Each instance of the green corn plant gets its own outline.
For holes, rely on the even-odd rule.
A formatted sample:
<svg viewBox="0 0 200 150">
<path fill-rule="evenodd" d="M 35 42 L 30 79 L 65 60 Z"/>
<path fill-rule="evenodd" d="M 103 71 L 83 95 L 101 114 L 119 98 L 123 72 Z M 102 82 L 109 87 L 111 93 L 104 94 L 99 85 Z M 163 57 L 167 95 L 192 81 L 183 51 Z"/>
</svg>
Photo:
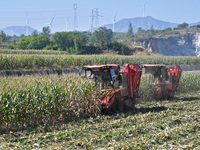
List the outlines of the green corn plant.
<svg viewBox="0 0 200 150">
<path fill-rule="evenodd" d="M 55 124 L 61 122 L 66 122 L 71 120 L 75 120 L 85 118 L 92 116 L 96 116 L 100 115 L 101 99 L 100 84 L 96 88 L 95 83 L 91 82 L 86 79 L 82 78 L 75 74 L 69 74 L 67 75 L 56 75 L 40 76 L 8 77 L 1 77 L 0 80 L 1 85 L 0 88 L 0 132 L 12 129 L 19 129 L 32 126 L 40 125 L 44 125 Z M 199 92 L 200 80 L 200 74 L 191 74 L 183 73 L 180 80 L 179 87 L 177 93 L 180 94 L 185 94 L 193 92 Z M 157 88 L 156 85 L 156 81 L 152 80 L 152 75 L 142 75 L 142 80 L 139 92 L 140 97 L 137 102 L 138 103 L 154 100 L 154 95 Z"/>
<path fill-rule="evenodd" d="M 189 93 L 196 92 L 200 91 L 200 74 L 198 74 L 192 73 L 194 74 L 188 73 L 182 73 L 180 81 L 177 92 L 179 94 Z"/>
<path fill-rule="evenodd" d="M 150 101 L 151 101 L 155 100 L 156 90 L 158 88 L 157 84 L 158 80 L 153 77 L 153 75 L 149 74 L 145 74 L 147 75 L 142 75 L 141 79 L 141 83 L 139 91 L 140 98 L 138 100 L 137 98 L 137 103 L 145 102 Z"/>
<path fill-rule="evenodd" d="M 42 54 L 44 55 L 31 54 L 33 55 L 26 54 L 22 55 L 12 54 L 1 54 L 0 57 L 0 70 L 19 70 L 22 68 L 31 69 L 29 70 L 40 69 L 50 69 L 61 68 L 59 69 L 68 68 L 74 68 L 81 67 L 85 65 L 97 65 L 110 63 L 118 64 L 121 66 L 125 65 L 126 63 L 133 64 L 158 64 L 175 65 L 173 64 L 180 65 L 199 65 L 200 63 L 200 58 L 198 57 L 191 57 L 169 56 L 171 57 L 163 56 L 156 57 L 148 56 L 143 57 L 131 56 L 123 56 L 113 55 L 109 56 L 103 55 L 48 55 Z"/>
<path fill-rule="evenodd" d="M 15 129 L 38 125 L 43 125 L 54 124 L 60 122 L 64 122 L 72 120 L 77 119 L 100 115 L 100 107 L 101 97 L 100 92 L 93 82 L 89 82 L 88 80 L 81 78 L 77 75 L 73 74 L 58 76 L 32 76 L 18 77 L 0 78 L 0 83 L 2 84 L 0 94 L 0 129 L 3 130 Z"/>
</svg>

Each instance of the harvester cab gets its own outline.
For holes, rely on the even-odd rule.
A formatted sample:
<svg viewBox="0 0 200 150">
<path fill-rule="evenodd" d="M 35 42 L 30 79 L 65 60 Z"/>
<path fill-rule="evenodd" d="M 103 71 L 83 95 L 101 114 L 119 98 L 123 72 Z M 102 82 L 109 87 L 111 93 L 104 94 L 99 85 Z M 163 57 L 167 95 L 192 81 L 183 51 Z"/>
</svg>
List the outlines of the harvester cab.
<svg viewBox="0 0 200 150">
<path fill-rule="evenodd" d="M 103 90 L 106 84 L 108 87 L 117 88 L 119 85 L 119 78 L 118 80 L 119 76 L 120 66 L 116 64 L 106 64 L 108 65 L 91 66 L 87 66 L 83 67 L 83 70 L 85 70 L 85 77 L 90 80 L 94 80 L 95 82 L 100 81 L 102 84 L 102 88 Z"/>
<path fill-rule="evenodd" d="M 109 92 L 109 94 L 102 98 L 101 104 L 103 112 L 104 110 L 108 111 L 112 109 L 112 110 L 117 111 L 115 110 L 123 111 L 125 105 L 127 107 L 132 107 L 134 106 L 136 102 L 136 98 L 138 98 L 139 97 L 138 92 L 140 84 L 141 79 L 142 69 L 136 64 L 132 64 L 131 66 L 128 64 L 125 65 L 125 69 L 120 69 L 120 66 L 116 64 L 106 64 L 108 65 L 91 66 L 87 66 L 83 67 L 83 70 L 85 70 L 85 77 L 90 80 L 94 80 L 96 82 L 95 83 L 100 81 L 102 85 L 101 87 L 101 91 L 102 93 Z"/>
<path fill-rule="evenodd" d="M 155 98 L 158 99 L 165 99 L 174 98 L 175 93 L 177 89 L 178 85 L 181 75 L 182 71 L 180 67 L 180 66 L 177 65 L 172 68 L 167 68 L 166 65 L 151 65 L 147 64 L 149 65 L 142 65 L 142 70 L 143 74 L 151 74 L 154 78 L 155 83 L 157 78 L 157 86 Z"/>
</svg>

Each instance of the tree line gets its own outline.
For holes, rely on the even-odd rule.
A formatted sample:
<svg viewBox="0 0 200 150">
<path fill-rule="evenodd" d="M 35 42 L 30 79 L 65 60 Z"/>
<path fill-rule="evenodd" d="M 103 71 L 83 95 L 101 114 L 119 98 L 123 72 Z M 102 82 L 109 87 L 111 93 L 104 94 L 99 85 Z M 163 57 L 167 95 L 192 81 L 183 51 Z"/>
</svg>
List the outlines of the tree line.
<svg viewBox="0 0 200 150">
<path fill-rule="evenodd" d="M 0 48 L 15 49 L 21 49 L 23 50 L 28 49 L 43 50 L 41 49 L 48 50 L 52 50 L 65 51 L 70 54 L 96 54 L 101 53 L 106 50 L 110 52 L 119 53 L 117 54 L 127 55 L 133 53 L 133 49 L 131 49 L 131 45 L 134 45 L 138 43 L 149 39 L 153 37 L 157 37 L 173 35 L 178 35 L 184 32 L 194 32 L 192 33 L 198 32 L 199 25 L 188 27 L 189 25 L 185 23 L 180 24 L 176 27 L 172 29 L 173 28 L 167 28 L 163 30 L 155 30 L 152 25 L 149 30 L 145 30 L 139 27 L 136 33 L 133 33 L 133 28 L 130 22 L 127 33 L 113 33 L 111 29 L 108 29 L 104 27 L 99 28 L 92 33 L 88 32 L 56 32 L 55 34 L 51 34 L 50 26 L 43 27 L 42 32 L 38 34 L 37 30 L 32 32 L 31 36 L 27 36 L 21 35 L 20 37 L 14 36 L 7 36 L 2 30 L 0 33 Z"/>
<path fill-rule="evenodd" d="M 200 25 L 196 25 L 192 26 L 189 27 L 189 24 L 185 22 L 182 23 L 177 25 L 178 26 L 173 28 L 169 27 L 163 30 L 155 30 L 153 26 L 153 25 L 147 30 L 142 29 L 142 27 L 140 27 L 138 28 L 136 33 L 133 33 L 133 28 L 131 22 L 129 25 L 128 32 L 127 36 L 129 37 L 129 42 L 131 41 L 138 42 L 142 42 L 149 39 L 154 38 L 160 38 L 164 37 L 166 38 L 172 36 L 170 37 L 177 36 L 187 34 L 189 33 L 194 34 L 198 32 L 199 32 Z"/>
<path fill-rule="evenodd" d="M 51 34 L 51 31 L 49 26 L 45 26 L 47 27 L 43 27 L 41 34 L 36 31 L 35 31 L 30 35 L 32 36 L 21 36 L 18 42 L 14 41 L 6 45 L 6 48 L 11 49 L 19 49 L 23 50 L 28 49 L 42 50 L 40 49 L 48 50 L 52 50 L 65 51 L 70 54 L 93 54 L 102 53 L 103 50 L 112 50 L 120 54 L 128 54 L 128 49 L 130 48 L 123 43 L 122 43 L 114 41 L 115 42 L 112 41 L 113 33 L 111 29 L 106 29 L 108 28 L 102 27 L 98 28 L 94 33 L 84 32 L 56 32 L 55 34 Z M 1 44 L 5 45 L 6 37 L 5 33 L 1 30 L 0 38 L 3 34 L 2 38 L 3 37 L 0 44 Z"/>
</svg>

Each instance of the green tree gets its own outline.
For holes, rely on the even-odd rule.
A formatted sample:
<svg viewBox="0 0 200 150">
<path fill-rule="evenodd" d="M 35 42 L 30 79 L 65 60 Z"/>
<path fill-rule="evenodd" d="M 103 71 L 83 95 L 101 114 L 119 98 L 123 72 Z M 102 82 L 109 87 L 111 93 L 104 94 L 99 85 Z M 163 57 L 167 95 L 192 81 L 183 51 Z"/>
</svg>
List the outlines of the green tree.
<svg viewBox="0 0 200 150">
<path fill-rule="evenodd" d="M 128 35 L 132 35 L 133 34 L 133 30 L 132 23 L 130 23 L 128 29 Z"/>
<path fill-rule="evenodd" d="M 34 30 L 31 35 L 36 37 L 37 36 L 39 35 L 37 31 L 35 30 Z"/>
<path fill-rule="evenodd" d="M 164 30 L 168 32 L 171 31 L 173 30 L 171 29 L 173 28 L 169 27 Z"/>
<path fill-rule="evenodd" d="M 15 39 L 13 39 L 12 42 L 13 45 L 16 45 L 17 43 Z"/>
<path fill-rule="evenodd" d="M 190 25 L 188 24 L 184 22 L 185 23 L 180 24 L 176 27 L 178 27 L 178 29 L 183 29 L 188 27 Z"/>
<path fill-rule="evenodd" d="M 6 35 L 3 30 L 1 30 L 0 35 L 0 43 L 4 43 L 6 39 Z"/>
<path fill-rule="evenodd" d="M 150 31 L 154 32 L 154 28 L 152 24 L 150 30 Z"/>
<path fill-rule="evenodd" d="M 42 28 L 42 34 L 49 36 L 50 36 L 51 31 L 49 26 L 46 26 Z"/>
<path fill-rule="evenodd" d="M 22 37 L 18 43 L 17 46 L 18 49 L 28 49 L 28 47 L 31 41 L 31 37 Z"/>
<path fill-rule="evenodd" d="M 25 37 L 25 36 L 26 35 L 22 34 L 21 33 L 20 38 Z"/>
<path fill-rule="evenodd" d="M 32 36 L 30 42 L 28 46 L 29 49 L 42 49 L 48 45 L 49 43 L 50 45 L 50 39 L 48 35 L 41 34 L 40 36 Z"/>
<path fill-rule="evenodd" d="M 7 47 L 7 49 L 15 49 L 15 46 L 11 44 L 8 44 Z"/>
<path fill-rule="evenodd" d="M 88 41 L 88 36 L 87 36 L 84 34 L 78 33 L 80 32 L 76 32 L 72 34 L 74 35 L 73 36 L 74 48 L 78 49 L 82 49 L 85 45 L 86 47 L 86 45 Z"/>
<path fill-rule="evenodd" d="M 115 51 L 119 54 L 123 55 L 127 55 L 130 54 L 130 49 L 125 43 L 114 41 L 113 43 L 109 44 L 109 48 Z"/>
<path fill-rule="evenodd" d="M 142 27 L 138 27 L 137 32 L 141 32 L 139 33 L 144 32 L 145 32 L 144 28 L 143 30 Z"/>
<path fill-rule="evenodd" d="M 112 43 L 111 42 L 111 38 L 112 40 L 113 33 L 111 29 L 108 29 L 104 27 L 100 27 L 99 29 L 94 32 L 91 38 L 91 42 L 93 45 L 98 47 L 102 49 L 106 49 L 108 44 Z"/>
<path fill-rule="evenodd" d="M 152 25 L 149 31 L 149 36 L 153 36 L 154 34 L 154 30 L 153 25 Z"/>
<path fill-rule="evenodd" d="M 53 35 L 53 43 L 57 46 L 59 50 L 65 51 L 66 50 L 70 53 L 80 53 L 84 46 L 86 46 L 86 45 L 88 41 L 88 36 L 85 35 L 85 34 L 78 32 L 58 32 Z"/>
</svg>

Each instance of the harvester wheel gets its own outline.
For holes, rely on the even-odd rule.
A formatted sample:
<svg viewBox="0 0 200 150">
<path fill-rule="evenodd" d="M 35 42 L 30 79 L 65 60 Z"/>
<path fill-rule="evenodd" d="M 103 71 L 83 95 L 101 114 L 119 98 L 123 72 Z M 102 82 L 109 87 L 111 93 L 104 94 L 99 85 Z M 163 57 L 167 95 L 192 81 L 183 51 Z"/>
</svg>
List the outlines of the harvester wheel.
<svg viewBox="0 0 200 150">
<path fill-rule="evenodd" d="M 117 98 L 115 98 L 114 102 L 111 108 L 112 112 L 115 112 L 113 113 L 117 112 Z"/>
<path fill-rule="evenodd" d="M 117 109 L 119 112 L 123 112 L 124 111 L 124 107 L 125 105 L 123 100 L 122 99 L 118 99 L 117 104 Z"/>
<path fill-rule="evenodd" d="M 111 112 L 111 108 L 109 109 L 105 108 L 105 106 L 103 106 L 101 110 L 101 113 L 104 114 L 110 114 Z"/>
<path fill-rule="evenodd" d="M 168 99 L 174 99 L 175 93 L 175 91 L 172 91 L 168 93 Z"/>
<path fill-rule="evenodd" d="M 132 105 L 131 110 L 133 108 L 134 110 L 136 102 L 136 98 L 133 98 L 132 101 Z"/>
</svg>

